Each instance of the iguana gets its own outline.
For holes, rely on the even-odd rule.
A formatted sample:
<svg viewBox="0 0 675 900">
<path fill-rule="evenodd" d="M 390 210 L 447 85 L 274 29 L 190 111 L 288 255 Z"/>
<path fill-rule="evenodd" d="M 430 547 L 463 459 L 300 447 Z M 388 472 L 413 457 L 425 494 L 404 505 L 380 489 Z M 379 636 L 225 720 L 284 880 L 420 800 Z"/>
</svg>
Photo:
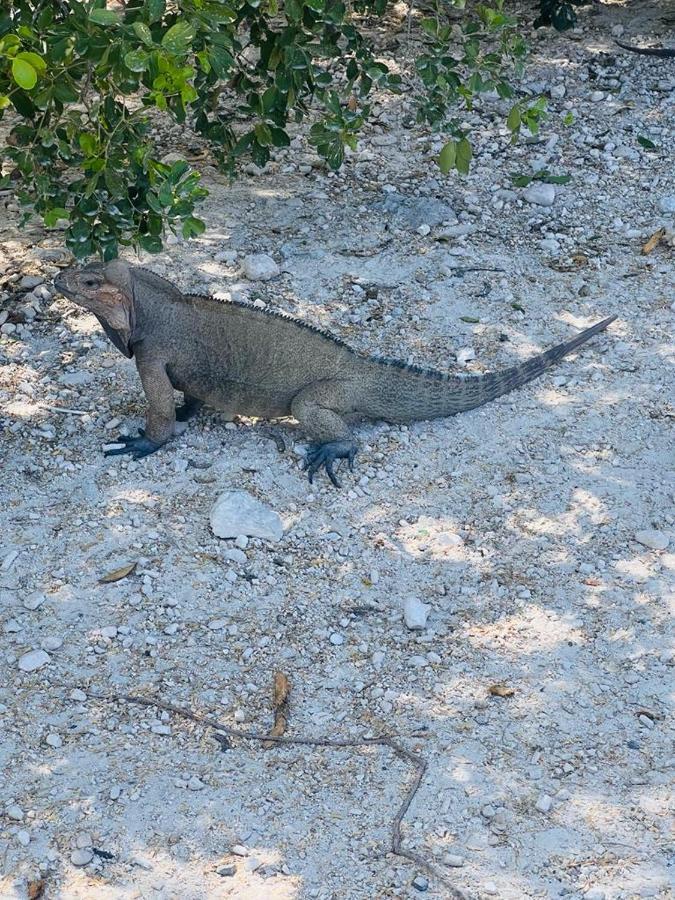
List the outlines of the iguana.
<svg viewBox="0 0 675 900">
<path fill-rule="evenodd" d="M 268 311 L 243 302 L 223 302 L 212 298 L 182 293 L 177 287 L 149 270 L 117 260 L 64 270 L 55 280 L 55 286 L 65 296 L 93 313 L 116 348 L 128 357 L 134 357 L 147 401 L 145 429 L 136 437 L 120 437 L 123 447 L 107 450 L 106 455 L 129 454 L 136 460 L 154 452 L 173 437 L 176 420 L 187 421 L 204 403 L 228 413 L 270 418 L 293 416 L 312 441 L 304 460 L 310 482 L 322 466 L 335 487 L 340 486 L 333 467 L 336 460 L 347 459 L 351 471 L 358 446 L 347 421 L 354 417 L 401 423 L 453 415 L 482 405 L 536 378 L 547 368 L 604 329 L 616 318 L 612 315 L 557 346 L 514 367 L 493 373 L 461 377 L 357 352 L 327 332 L 284 313 Z M 176 411 L 173 389 L 184 392 L 184 404 Z"/>
</svg>

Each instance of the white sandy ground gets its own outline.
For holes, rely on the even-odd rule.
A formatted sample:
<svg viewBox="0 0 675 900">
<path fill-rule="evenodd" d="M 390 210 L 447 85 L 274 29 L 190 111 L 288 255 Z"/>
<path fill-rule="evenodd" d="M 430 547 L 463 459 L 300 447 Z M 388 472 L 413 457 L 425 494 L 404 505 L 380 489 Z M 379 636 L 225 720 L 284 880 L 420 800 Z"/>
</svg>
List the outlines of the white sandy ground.
<svg viewBox="0 0 675 900">
<path fill-rule="evenodd" d="M 405 429 L 376 423 L 358 429 L 363 445 L 355 476 L 343 470 L 344 491 L 337 492 L 321 477 L 312 489 L 300 469 L 302 437 L 289 422 L 276 425 L 290 449 L 280 455 L 262 422 L 225 423 L 206 411 L 170 447 L 138 463 L 103 459 L 101 445 L 142 421 L 143 400 L 135 369 L 107 343 L 92 317 L 60 298 L 38 304 L 37 318 L 0 337 L 2 451 L 0 589 L 0 897 L 25 898 L 29 883 L 42 878 L 48 898 L 271 898 L 407 898 L 450 895 L 439 880 L 388 853 L 392 818 L 414 773 L 388 750 L 267 749 L 237 741 L 224 753 L 208 729 L 152 709 L 95 702 L 77 691 L 138 692 L 211 714 L 230 726 L 270 728 L 272 674 L 281 669 L 292 682 L 289 735 L 357 736 L 391 730 L 428 760 L 428 772 L 403 824 L 405 846 L 428 858 L 471 897 L 664 898 L 672 895 L 672 734 L 668 718 L 674 659 L 669 621 L 675 571 L 673 330 L 675 319 L 672 249 L 665 242 L 646 257 L 639 248 L 658 227 L 671 224 L 674 64 L 613 53 L 610 27 L 624 21 L 627 37 L 655 34 L 663 10 L 654 4 L 642 32 L 626 8 L 603 8 L 573 40 L 545 33 L 528 78 L 535 87 L 566 86 L 540 144 L 509 147 L 499 116 L 478 131 L 475 166 L 469 179 L 441 178 L 432 164 L 435 140 L 407 122 L 409 100 L 382 101 L 378 119 L 339 177 L 328 177 L 305 147 L 231 188 L 207 169 L 206 236 L 176 245 L 147 264 L 187 287 L 260 300 L 320 323 L 360 348 L 448 368 L 462 347 L 476 351 L 469 372 L 511 364 L 613 311 L 620 317 L 611 329 L 531 386 L 467 415 Z M 281 514 L 287 532 L 277 545 L 251 539 L 242 556 L 208 530 L 209 510 L 221 490 L 245 489 Z M 24 309 L 11 275 L 52 277 L 59 235 L 17 230 L 4 226 L 4 310 Z M 527 204 L 508 178 L 546 156 L 550 169 L 575 175 L 548 209 Z M 419 201 L 438 200 L 451 208 L 424 235 L 380 206 L 392 188 Z M 284 272 L 274 281 L 247 286 L 239 274 L 241 258 L 252 251 L 271 253 Z M 413 595 L 432 606 L 426 630 L 413 633 L 402 622 L 403 602 Z M 32 673 L 20 671 L 19 657 L 42 646 L 50 661 Z M 98 585 L 101 575 L 133 561 L 137 571 L 115 584 Z M 655 551 L 634 540 L 643 529 L 656 529 L 669 546 Z M 70 855 L 93 848 L 111 854 L 78 868 Z M 474 233 L 437 239 L 456 217 Z M 497 682 L 514 689 L 511 698 L 487 693 Z M 635 141 L 649 135 L 661 150 L 648 153 Z M 571 107 L 577 122 L 564 128 L 560 117 Z M 502 270 L 458 274 L 463 265 Z M 234 876 L 216 872 L 234 862 Z"/>
</svg>

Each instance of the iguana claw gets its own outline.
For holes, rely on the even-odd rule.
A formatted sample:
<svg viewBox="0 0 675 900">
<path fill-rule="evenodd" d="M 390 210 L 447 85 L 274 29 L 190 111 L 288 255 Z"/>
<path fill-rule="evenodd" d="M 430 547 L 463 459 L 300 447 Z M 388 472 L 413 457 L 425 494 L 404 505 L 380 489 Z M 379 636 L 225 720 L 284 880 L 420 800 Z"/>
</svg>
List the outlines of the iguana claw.
<svg viewBox="0 0 675 900">
<path fill-rule="evenodd" d="M 123 443 L 125 446 L 104 451 L 105 457 L 127 454 L 131 455 L 134 460 L 140 459 L 153 453 L 160 448 L 162 444 L 157 443 L 145 437 L 145 433 L 143 429 L 139 429 L 139 437 L 127 436 L 121 436 L 115 440 L 116 443 Z"/>
<path fill-rule="evenodd" d="M 305 458 L 304 467 L 308 474 L 309 483 L 313 483 L 313 476 L 323 467 L 333 485 L 337 488 L 341 488 L 341 484 L 334 473 L 333 466 L 334 462 L 339 459 L 347 459 L 349 470 L 354 472 L 354 461 L 358 447 L 353 441 L 333 441 L 308 447 Z"/>
</svg>

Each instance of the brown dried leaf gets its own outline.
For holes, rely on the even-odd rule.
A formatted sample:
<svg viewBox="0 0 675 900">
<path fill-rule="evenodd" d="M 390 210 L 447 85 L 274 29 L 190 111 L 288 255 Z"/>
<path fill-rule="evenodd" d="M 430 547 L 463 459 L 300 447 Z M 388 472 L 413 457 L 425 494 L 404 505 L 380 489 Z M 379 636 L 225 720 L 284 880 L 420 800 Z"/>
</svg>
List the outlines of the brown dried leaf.
<svg viewBox="0 0 675 900">
<path fill-rule="evenodd" d="M 40 900 L 44 895 L 46 884 L 43 878 L 27 882 L 27 896 L 28 900 Z"/>
<path fill-rule="evenodd" d="M 281 672 L 276 672 L 274 677 L 273 696 L 274 724 L 270 732 L 270 736 L 277 737 L 282 736 L 285 732 L 288 724 L 287 715 L 287 709 L 290 692 L 290 683 L 286 675 Z M 274 746 L 274 742 L 269 742 L 262 745 L 267 749 Z"/>
<path fill-rule="evenodd" d="M 515 689 L 503 684 L 492 684 L 488 689 L 488 693 L 493 696 L 505 698 L 512 697 L 515 693 Z"/>
<path fill-rule="evenodd" d="M 655 232 L 654 232 L 648 240 L 643 246 L 641 251 L 642 255 L 648 255 L 652 253 L 661 241 L 665 235 L 666 231 L 665 227 L 662 227 Z"/>
<path fill-rule="evenodd" d="M 356 97 L 352 95 L 349 99 L 347 104 L 350 111 L 355 111 L 358 107 L 358 102 Z"/>
<path fill-rule="evenodd" d="M 134 562 L 133 563 L 123 566 L 106 574 L 99 579 L 99 584 L 105 584 L 117 582 L 127 577 L 135 571 L 137 564 L 138 563 Z"/>
</svg>

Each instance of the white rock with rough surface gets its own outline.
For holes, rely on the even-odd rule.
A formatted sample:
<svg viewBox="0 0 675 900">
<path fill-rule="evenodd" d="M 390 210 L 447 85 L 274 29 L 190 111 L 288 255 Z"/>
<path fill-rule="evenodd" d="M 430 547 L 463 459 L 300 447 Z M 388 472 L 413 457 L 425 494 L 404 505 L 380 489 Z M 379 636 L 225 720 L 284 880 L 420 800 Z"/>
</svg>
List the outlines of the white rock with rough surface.
<svg viewBox="0 0 675 900">
<path fill-rule="evenodd" d="M 242 264 L 242 271 L 245 277 L 253 281 L 265 281 L 270 280 L 276 277 L 280 274 L 280 269 L 274 260 L 268 254 L 252 254 L 245 257 Z"/>
<path fill-rule="evenodd" d="M 653 550 L 665 550 L 668 546 L 669 542 L 669 538 L 666 534 L 654 529 L 647 529 L 635 533 L 635 540 L 641 544 Z"/>
<path fill-rule="evenodd" d="M 72 864 L 79 867 L 89 864 L 92 860 L 94 855 L 92 849 L 83 848 L 74 850 L 71 854 L 70 859 Z"/>
<path fill-rule="evenodd" d="M 535 183 L 528 187 L 524 194 L 524 198 L 528 203 L 541 206 L 548 207 L 552 206 L 555 200 L 556 193 L 553 185 L 544 183 Z"/>
<path fill-rule="evenodd" d="M 407 628 L 411 630 L 423 630 L 426 626 L 430 610 L 429 605 L 423 603 L 418 599 L 414 597 L 407 597 L 404 603 L 404 619 Z"/>
<path fill-rule="evenodd" d="M 241 535 L 261 538 L 273 541 L 279 541 L 283 535 L 283 524 L 278 514 L 245 491 L 227 491 L 218 498 L 211 511 L 210 522 L 213 533 L 219 538 L 236 538 Z"/>
<path fill-rule="evenodd" d="M 41 649 L 36 649 L 23 654 L 19 659 L 18 666 L 21 671 L 28 672 L 34 672 L 50 662 L 50 657 L 48 653 Z"/>
</svg>

